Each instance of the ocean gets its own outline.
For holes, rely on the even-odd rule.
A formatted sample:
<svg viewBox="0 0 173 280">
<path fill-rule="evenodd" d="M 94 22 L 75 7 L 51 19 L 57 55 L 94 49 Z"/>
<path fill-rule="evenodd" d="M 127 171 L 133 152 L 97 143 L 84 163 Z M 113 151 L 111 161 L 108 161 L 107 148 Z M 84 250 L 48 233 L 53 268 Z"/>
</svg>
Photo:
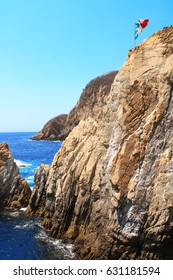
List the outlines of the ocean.
<svg viewBox="0 0 173 280">
<path fill-rule="evenodd" d="M 46 231 L 42 227 L 40 218 L 27 217 L 21 209 L 20 211 L 10 212 L 0 212 L 0 260 L 57 260 L 74 259 L 74 256 L 72 252 L 72 245 L 68 244 L 64 244 L 59 240 L 52 239 Z M 34 132 L 28 132 L 26 133 L 0 133 L 0 143 L 7 142 L 11 152 L 20 170 L 21 177 L 25 178 L 32 190 L 34 183 L 34 173 L 36 168 L 42 163 L 50 165 L 56 152 L 60 149 L 61 145 L 60 141 L 53 142 L 49 141 L 34 141 L 30 140 L 31 136 L 35 134 Z"/>
</svg>

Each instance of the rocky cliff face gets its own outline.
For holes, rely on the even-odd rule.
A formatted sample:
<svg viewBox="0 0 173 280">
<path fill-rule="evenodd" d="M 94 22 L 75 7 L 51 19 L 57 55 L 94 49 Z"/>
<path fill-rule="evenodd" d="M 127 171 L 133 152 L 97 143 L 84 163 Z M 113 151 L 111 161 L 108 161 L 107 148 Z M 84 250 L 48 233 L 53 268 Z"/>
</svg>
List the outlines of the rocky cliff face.
<svg viewBox="0 0 173 280">
<path fill-rule="evenodd" d="M 99 109 L 97 113 L 81 121 L 72 131 L 63 143 L 62 147 L 53 160 L 46 183 L 46 202 L 44 208 L 44 226 L 50 230 L 52 236 L 74 241 L 79 258 L 85 259 L 173 259 L 173 145 L 172 141 L 173 135 L 173 25 L 156 33 L 144 43 L 130 51 L 127 60 L 116 76 L 104 104 Z"/>
<path fill-rule="evenodd" d="M 60 115 L 52 119 L 45 125 L 41 131 L 32 137 L 32 140 L 64 140 L 72 130 L 76 126 L 79 124 L 80 120 L 84 120 L 88 118 L 88 116 L 94 117 L 99 114 L 101 106 L 105 105 L 108 94 L 110 90 L 111 85 L 117 73 L 116 71 L 111 72 L 96 78 L 89 83 L 84 90 L 79 100 L 76 105 L 68 115 Z"/>
<path fill-rule="evenodd" d="M 19 170 L 11 154 L 7 143 L 3 143 L 1 144 L 0 145 L 0 208 L 5 208 L 3 207 L 11 208 L 11 209 L 15 208 L 19 209 L 23 207 L 27 207 L 31 193 L 31 190 L 26 181 L 20 177 L 19 172 Z"/>
</svg>

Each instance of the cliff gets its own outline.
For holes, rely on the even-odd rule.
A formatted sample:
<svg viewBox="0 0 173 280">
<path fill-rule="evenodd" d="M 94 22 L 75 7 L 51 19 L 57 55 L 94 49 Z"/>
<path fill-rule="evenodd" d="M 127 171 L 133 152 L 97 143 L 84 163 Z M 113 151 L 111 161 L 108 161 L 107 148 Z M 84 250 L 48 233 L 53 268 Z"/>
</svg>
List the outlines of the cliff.
<svg viewBox="0 0 173 280">
<path fill-rule="evenodd" d="M 94 117 L 100 112 L 100 108 L 106 103 L 107 96 L 110 90 L 111 85 L 117 73 L 118 72 L 114 71 L 101 76 L 94 79 L 87 84 L 79 100 L 76 105 L 71 111 L 68 115 L 60 115 L 52 119 L 46 123 L 42 130 L 35 135 L 30 139 L 35 140 L 64 140 L 72 130 L 76 126 L 79 124 L 80 120 L 84 120 L 88 118 L 88 116 Z"/>
<path fill-rule="evenodd" d="M 19 209 L 23 207 L 27 207 L 31 193 L 31 190 L 26 181 L 20 177 L 19 170 L 16 164 L 12 155 L 11 154 L 7 143 L 4 143 L 0 144 L 0 207 L 1 209 L 5 207 L 8 208 L 14 209 L 15 208 Z"/>
<path fill-rule="evenodd" d="M 173 25 L 156 33 L 139 46 L 130 51 L 127 60 L 115 77 L 104 104 L 100 106 L 96 114 L 91 115 L 76 126 L 65 140 L 61 148 L 54 158 L 45 185 L 44 215 L 43 224 L 50 232 L 52 236 L 72 241 L 76 246 L 76 252 L 81 259 L 173 259 L 173 141 Z M 37 181 L 38 188 L 41 183 Z"/>
<path fill-rule="evenodd" d="M 62 135 L 61 137 L 61 132 L 64 128 L 64 124 L 66 123 L 67 115 L 65 114 L 63 114 L 56 117 L 55 117 L 47 122 L 44 126 L 42 130 L 40 131 L 35 135 L 30 138 L 33 140 L 47 140 L 52 141 L 59 140 L 63 140 Z"/>
</svg>

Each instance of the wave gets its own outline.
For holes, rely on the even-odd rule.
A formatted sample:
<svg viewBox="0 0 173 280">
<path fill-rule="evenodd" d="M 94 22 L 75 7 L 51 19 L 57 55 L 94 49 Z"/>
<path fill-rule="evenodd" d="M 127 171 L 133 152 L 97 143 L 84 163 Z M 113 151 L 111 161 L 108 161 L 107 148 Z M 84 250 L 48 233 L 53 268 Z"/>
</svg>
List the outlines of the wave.
<svg viewBox="0 0 173 280">
<path fill-rule="evenodd" d="M 39 142 L 43 143 L 41 142 L 46 143 L 59 143 L 61 146 L 62 142 L 63 141 L 57 140 L 45 140 L 41 139 L 37 140 L 27 139 L 27 141 L 30 141 L 38 144 Z"/>
<path fill-rule="evenodd" d="M 59 239 L 54 239 L 47 234 L 44 230 L 41 230 L 36 236 L 35 235 L 36 239 L 47 244 L 52 252 L 55 250 L 55 252 L 58 251 L 60 255 L 60 252 L 66 257 L 69 259 L 74 259 L 75 255 L 73 252 L 73 245 L 71 244 L 65 244 Z"/>
<path fill-rule="evenodd" d="M 15 162 L 19 168 L 24 168 L 30 166 L 32 166 L 32 164 L 28 163 L 25 162 L 20 160 L 14 159 Z"/>
<path fill-rule="evenodd" d="M 32 175 L 27 177 L 26 176 L 26 181 L 29 183 L 33 183 L 34 181 L 34 175 Z"/>
<path fill-rule="evenodd" d="M 35 226 L 32 222 L 28 222 L 26 223 L 21 225 L 17 225 L 13 228 L 16 229 L 24 229 L 29 228 L 27 229 L 32 228 Z"/>
<path fill-rule="evenodd" d="M 19 224 L 14 227 L 14 229 L 32 229 L 36 227 L 39 227 L 39 221 L 35 221 L 29 220 L 31 221 L 24 221 L 24 222 Z"/>
<path fill-rule="evenodd" d="M 12 212 L 7 212 L 6 215 L 10 217 L 10 216 L 13 217 L 17 217 L 21 214 L 20 213 L 19 211 L 16 211 Z"/>
</svg>

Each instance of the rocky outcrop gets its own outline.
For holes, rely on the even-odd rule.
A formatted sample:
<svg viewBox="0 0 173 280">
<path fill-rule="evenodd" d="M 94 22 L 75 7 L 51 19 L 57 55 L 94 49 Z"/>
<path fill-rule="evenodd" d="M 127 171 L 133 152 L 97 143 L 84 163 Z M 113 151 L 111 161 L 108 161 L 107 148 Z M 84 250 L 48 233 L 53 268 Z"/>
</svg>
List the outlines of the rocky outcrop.
<svg viewBox="0 0 173 280">
<path fill-rule="evenodd" d="M 46 183 L 49 173 L 50 167 L 49 165 L 41 164 L 36 170 L 34 178 L 35 185 L 33 190 L 32 193 L 27 210 L 26 209 L 26 214 L 34 214 L 39 216 L 43 216 L 45 207 L 46 199 Z"/>
<path fill-rule="evenodd" d="M 128 58 L 116 76 L 104 104 L 97 113 L 82 121 L 76 126 L 65 140 L 60 150 L 56 155 L 50 168 L 48 178 L 46 182 L 46 201 L 44 209 L 44 216 L 43 225 L 50 230 L 52 236 L 72 241 L 76 246 L 76 252 L 81 259 L 173 259 L 173 145 L 172 141 L 173 133 L 173 26 L 157 32 L 146 41 L 129 52 Z"/>
<path fill-rule="evenodd" d="M 43 128 L 43 129 L 31 138 L 33 140 L 58 140 L 62 141 L 66 138 L 73 128 L 79 124 L 80 120 L 84 120 L 89 117 L 87 116 L 94 117 L 100 113 L 101 107 L 105 105 L 108 94 L 110 90 L 111 85 L 117 73 L 118 72 L 114 71 L 96 78 L 92 80 L 86 87 L 83 92 L 77 104 L 68 115 L 60 115 L 50 120 Z"/>
<path fill-rule="evenodd" d="M 20 177 L 19 170 L 16 164 L 12 155 L 11 154 L 7 143 L 4 143 L 0 144 L 0 208 L 5 208 L 3 207 L 11 208 L 11 209 L 15 208 L 19 209 L 23 207 L 27 207 L 31 193 L 31 190 L 26 181 Z"/>
<path fill-rule="evenodd" d="M 56 117 L 55 117 L 47 122 L 41 131 L 39 131 L 36 135 L 32 136 L 31 140 L 47 140 L 52 141 L 59 140 L 63 140 L 63 138 L 61 136 L 61 132 L 64 128 L 65 122 L 66 124 L 67 115 L 65 114 L 63 114 Z"/>
</svg>

